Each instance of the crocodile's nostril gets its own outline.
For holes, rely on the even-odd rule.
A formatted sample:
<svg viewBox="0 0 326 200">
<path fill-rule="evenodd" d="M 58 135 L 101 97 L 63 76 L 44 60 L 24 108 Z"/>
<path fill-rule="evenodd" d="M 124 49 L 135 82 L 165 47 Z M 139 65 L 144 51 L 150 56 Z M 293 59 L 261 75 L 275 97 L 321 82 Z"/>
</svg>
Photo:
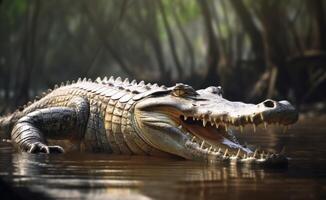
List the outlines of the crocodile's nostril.
<svg viewBox="0 0 326 200">
<path fill-rule="evenodd" d="M 275 106 L 275 102 L 271 100 L 267 100 L 263 102 L 263 105 L 266 107 L 270 108 L 274 108 Z"/>
</svg>

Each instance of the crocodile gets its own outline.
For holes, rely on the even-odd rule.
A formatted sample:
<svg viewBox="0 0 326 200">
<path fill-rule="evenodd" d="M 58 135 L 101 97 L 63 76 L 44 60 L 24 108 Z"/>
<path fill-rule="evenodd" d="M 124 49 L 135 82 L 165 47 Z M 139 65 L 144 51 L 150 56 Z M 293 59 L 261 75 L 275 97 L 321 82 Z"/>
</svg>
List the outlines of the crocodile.
<svg viewBox="0 0 326 200">
<path fill-rule="evenodd" d="M 223 98 L 223 91 L 221 87 L 210 86 L 204 89 L 196 90 L 188 85 L 179 83 L 171 87 L 155 84 L 125 80 L 119 78 L 98 78 L 94 81 L 85 78 L 55 86 L 53 90 L 44 93 L 41 97 L 10 114 L 0 119 L 1 137 L 7 139 L 19 150 L 24 152 L 52 154 L 72 151 L 91 152 L 99 152 L 112 154 L 161 156 L 170 156 L 213 163 L 225 162 L 238 164 L 271 165 L 287 165 L 288 161 L 287 157 L 281 153 L 266 153 L 240 144 L 236 139 L 232 131 L 235 127 L 242 131 L 245 126 L 253 126 L 255 131 L 257 125 L 277 124 L 287 126 L 296 122 L 298 118 L 298 111 L 287 101 L 276 101 L 268 99 L 258 104 L 252 104 L 230 101 Z"/>
</svg>

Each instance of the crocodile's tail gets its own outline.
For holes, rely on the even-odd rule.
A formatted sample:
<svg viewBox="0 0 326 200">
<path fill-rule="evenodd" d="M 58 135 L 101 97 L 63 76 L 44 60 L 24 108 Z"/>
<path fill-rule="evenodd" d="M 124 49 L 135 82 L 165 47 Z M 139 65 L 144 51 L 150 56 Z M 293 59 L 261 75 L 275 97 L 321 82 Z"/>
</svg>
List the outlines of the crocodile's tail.
<svg viewBox="0 0 326 200">
<path fill-rule="evenodd" d="M 13 127 L 17 120 L 18 120 L 19 112 L 15 112 L 6 116 L 0 117 L 0 140 L 3 140 L 10 139 L 10 134 Z"/>
</svg>

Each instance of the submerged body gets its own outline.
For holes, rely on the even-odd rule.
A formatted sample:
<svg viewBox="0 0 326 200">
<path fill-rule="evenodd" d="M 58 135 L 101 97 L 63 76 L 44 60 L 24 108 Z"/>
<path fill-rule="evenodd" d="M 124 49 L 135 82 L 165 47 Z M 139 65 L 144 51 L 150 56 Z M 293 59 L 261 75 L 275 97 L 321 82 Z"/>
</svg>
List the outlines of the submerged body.
<svg viewBox="0 0 326 200">
<path fill-rule="evenodd" d="M 262 123 L 266 124 L 273 123 L 287 125 L 297 122 L 298 114 L 292 105 L 286 101 L 277 102 L 269 99 L 257 105 L 228 101 L 222 97 L 222 91 L 220 87 L 210 87 L 197 91 L 185 84 L 178 84 L 172 87 L 161 86 L 149 84 L 145 85 L 143 81 L 139 82 L 111 78 L 93 81 L 79 80 L 75 83 L 64 85 L 48 92 L 41 99 L 6 117 L 0 118 L 0 128 L 3 138 L 6 133 L 6 138 L 10 139 L 20 150 L 32 153 L 62 153 L 66 151 L 84 151 L 113 153 L 115 154 L 165 156 L 173 155 L 193 160 L 202 160 L 212 162 L 219 162 L 223 161 L 236 163 L 271 164 L 282 164 L 287 163 L 286 157 L 278 154 L 259 154 L 254 149 L 250 149 L 239 144 L 231 135 L 230 126 L 237 127 L 241 130 L 247 123 L 255 126 Z"/>
</svg>

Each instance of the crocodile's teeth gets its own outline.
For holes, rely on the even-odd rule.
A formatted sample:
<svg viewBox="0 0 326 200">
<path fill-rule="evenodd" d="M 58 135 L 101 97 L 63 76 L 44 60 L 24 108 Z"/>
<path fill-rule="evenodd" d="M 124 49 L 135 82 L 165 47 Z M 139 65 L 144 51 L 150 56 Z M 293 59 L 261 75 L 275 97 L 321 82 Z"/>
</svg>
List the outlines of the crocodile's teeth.
<svg viewBox="0 0 326 200">
<path fill-rule="evenodd" d="M 200 148 L 203 148 L 204 144 L 205 144 L 204 139 L 201 144 Z"/>
<path fill-rule="evenodd" d="M 256 132 L 256 125 L 254 123 L 253 126 L 254 132 Z"/>
<path fill-rule="evenodd" d="M 257 149 L 256 149 L 253 155 L 254 159 L 256 157 L 257 153 Z"/>
<path fill-rule="evenodd" d="M 193 138 L 192 137 L 191 142 L 195 142 L 194 141 L 196 138 L 194 135 Z"/>
<path fill-rule="evenodd" d="M 239 148 L 237 153 L 236 156 L 237 158 L 240 154 L 240 148 Z"/>
<path fill-rule="evenodd" d="M 183 116 L 185 121 L 187 120 L 187 116 L 183 115 L 185 116 Z"/>
<path fill-rule="evenodd" d="M 247 116 L 245 116 L 245 121 L 248 122 L 249 121 L 249 117 Z"/>
<path fill-rule="evenodd" d="M 215 123 L 216 128 L 219 128 L 219 124 L 217 123 Z"/>
<path fill-rule="evenodd" d="M 205 118 L 201 121 L 203 122 L 203 126 L 205 127 L 207 123 L 206 119 Z"/>
<path fill-rule="evenodd" d="M 181 129 L 182 129 L 182 125 L 179 125 L 178 128 Z"/>
<path fill-rule="evenodd" d="M 208 150 L 208 152 L 210 152 L 212 148 L 212 146 L 210 146 Z"/>
<path fill-rule="evenodd" d="M 260 113 L 261 120 L 263 121 L 264 119 L 263 113 Z"/>
<path fill-rule="evenodd" d="M 223 156 L 225 156 L 223 157 L 227 156 L 228 151 L 227 147 Z"/>
<path fill-rule="evenodd" d="M 228 130 L 227 124 L 224 124 L 225 128 L 225 131 L 229 131 Z"/>
<path fill-rule="evenodd" d="M 267 122 L 264 122 L 264 128 L 267 129 Z"/>
<path fill-rule="evenodd" d="M 244 126 L 240 125 L 240 132 L 243 133 L 243 127 Z"/>
<path fill-rule="evenodd" d="M 235 123 L 235 119 L 233 118 L 231 120 L 233 125 Z"/>
</svg>

